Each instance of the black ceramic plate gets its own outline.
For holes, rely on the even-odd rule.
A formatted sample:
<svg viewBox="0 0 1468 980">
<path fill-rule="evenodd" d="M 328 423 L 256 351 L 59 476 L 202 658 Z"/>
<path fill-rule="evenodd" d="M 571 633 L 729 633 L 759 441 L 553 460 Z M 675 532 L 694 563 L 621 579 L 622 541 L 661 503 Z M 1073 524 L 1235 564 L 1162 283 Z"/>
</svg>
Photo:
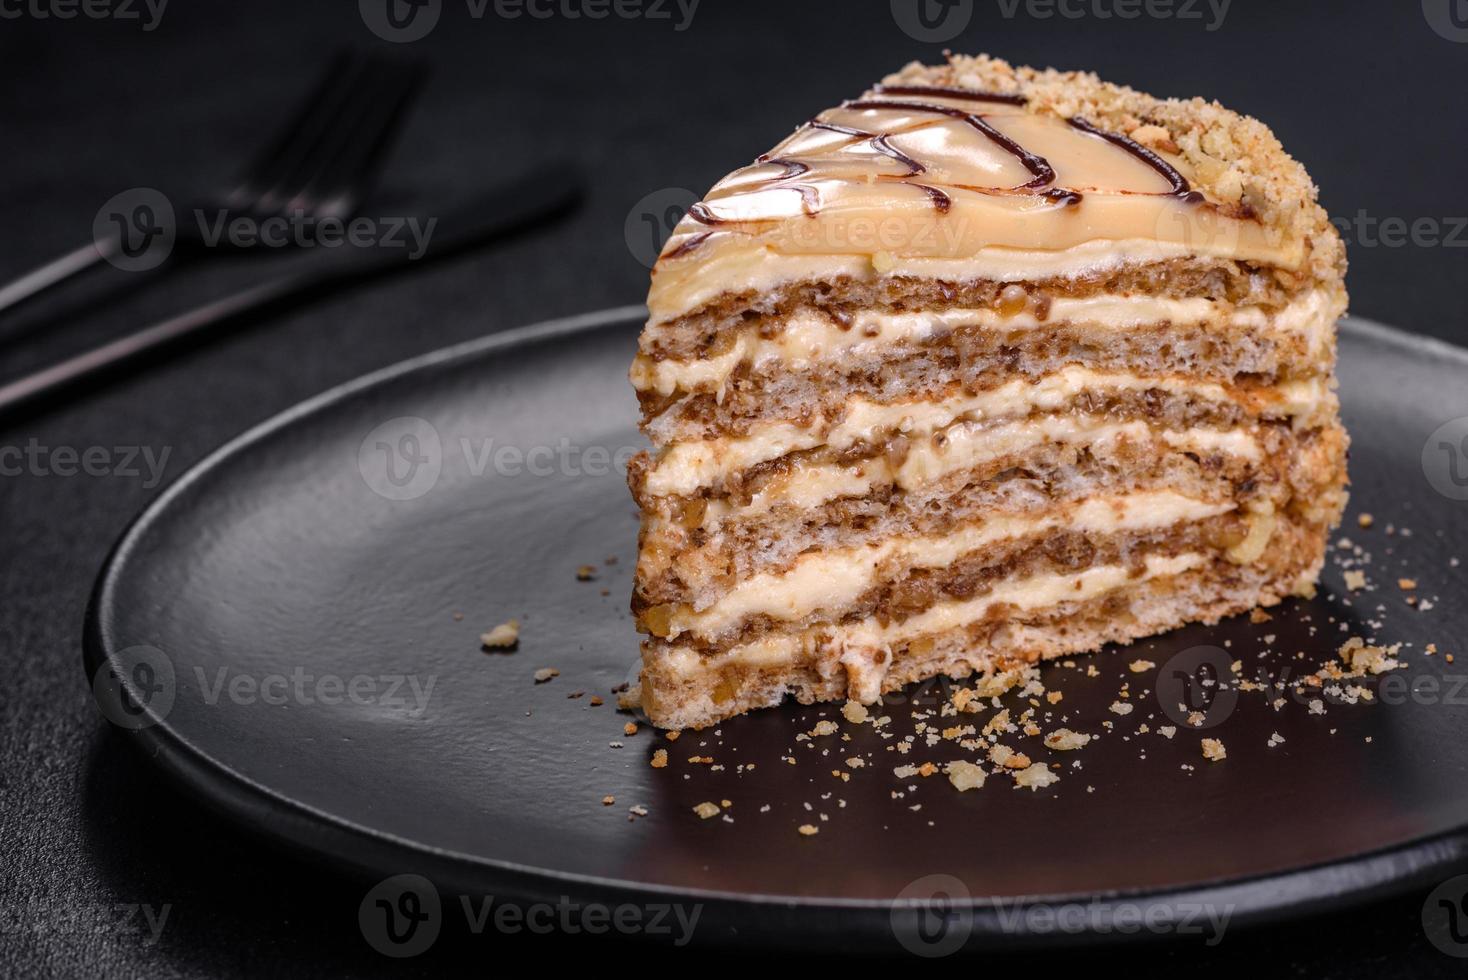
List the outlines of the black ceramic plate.
<svg viewBox="0 0 1468 980">
<path fill-rule="evenodd" d="M 899 754 L 893 746 L 945 697 L 941 684 L 908 690 L 885 706 L 894 738 L 842 722 L 843 735 L 797 739 L 822 719 L 842 720 L 831 706 L 770 709 L 670 743 L 646 727 L 627 737 L 611 691 L 627 677 L 638 643 L 627 609 L 637 524 L 618 460 L 640 446 L 627 374 L 640 311 L 621 309 L 516 331 L 412 361 L 326 394 L 232 441 L 164 493 L 125 534 L 101 575 L 87 622 L 86 668 L 106 712 L 191 791 L 260 830 L 370 874 L 421 873 L 450 908 L 454 894 L 702 906 L 696 938 L 921 949 L 1164 933 L 1210 914 L 1239 923 L 1349 902 L 1440 876 L 1468 840 L 1468 693 L 1445 658 L 1468 634 L 1459 552 L 1468 540 L 1468 352 L 1357 321 L 1342 327 L 1341 389 L 1352 440 L 1353 505 L 1341 533 L 1367 553 L 1335 548 L 1317 599 L 1284 605 L 1267 624 L 1241 617 L 1045 670 L 1046 685 L 1065 694 L 1043 727 L 1063 724 L 1101 736 L 1080 753 L 1052 753 L 1020 735 L 1005 740 L 1063 768 L 1057 786 L 1031 793 L 998 774 L 981 790 L 959 794 L 943 776 L 897 778 L 895 766 L 973 756 L 948 741 Z M 1402 644 L 1407 669 L 1364 681 L 1375 701 L 1346 705 L 1330 694 L 1296 697 L 1290 684 L 1354 635 Z M 1237 657 L 1246 676 L 1284 678 L 1280 694 L 1210 688 L 1206 679 Z M 517 653 L 481 653 L 478 634 L 513 616 L 522 623 Z M 1204 712 L 1204 730 L 1159 735 L 1183 702 Z M 1205 763 L 1202 736 L 1222 739 L 1228 759 Z M 1343 571 L 1359 562 L 1370 586 L 1350 592 Z M 1108 710 L 1126 683 L 1134 710 L 1124 717 Z M 715 819 L 694 816 L 697 803 L 732 801 Z M 670 750 L 666 769 L 648 765 L 657 747 Z M 1133 674 L 1137 658 L 1159 666 Z"/>
</svg>

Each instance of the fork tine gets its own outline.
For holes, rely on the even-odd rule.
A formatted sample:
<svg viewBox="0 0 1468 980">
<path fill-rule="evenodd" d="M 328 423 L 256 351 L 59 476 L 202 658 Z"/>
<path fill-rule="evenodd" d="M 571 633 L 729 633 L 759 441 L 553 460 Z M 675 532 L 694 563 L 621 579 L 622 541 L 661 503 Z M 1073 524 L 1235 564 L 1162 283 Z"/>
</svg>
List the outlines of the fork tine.
<svg viewBox="0 0 1468 980">
<path fill-rule="evenodd" d="M 288 180 L 301 164 L 361 86 L 367 60 L 359 53 L 345 50 L 336 53 L 314 88 L 246 171 L 236 188 L 229 196 L 230 206 L 257 211 L 274 209 L 267 200 L 273 190 Z"/>
<path fill-rule="evenodd" d="M 368 192 L 423 83 L 426 73 L 420 63 L 393 65 L 361 120 L 348 132 L 348 139 L 335 157 L 325 162 L 306 189 L 313 192 L 318 210 L 323 214 L 339 215 L 351 210 L 356 202 Z"/>
</svg>

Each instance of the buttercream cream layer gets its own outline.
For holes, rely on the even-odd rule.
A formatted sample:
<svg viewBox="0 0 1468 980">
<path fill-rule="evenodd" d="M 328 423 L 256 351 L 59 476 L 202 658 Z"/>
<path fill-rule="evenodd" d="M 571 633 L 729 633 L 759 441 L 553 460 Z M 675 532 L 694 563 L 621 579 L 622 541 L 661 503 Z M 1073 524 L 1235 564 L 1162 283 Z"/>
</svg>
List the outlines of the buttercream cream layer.
<svg viewBox="0 0 1468 980">
<path fill-rule="evenodd" d="M 822 625 L 797 632 L 766 636 L 715 655 L 706 655 L 690 644 L 674 643 L 659 651 L 660 662 L 673 670 L 696 673 L 733 664 L 765 665 L 787 663 L 812 653 L 818 645 L 841 650 L 840 661 L 855 673 L 872 670 L 884 672 L 892 646 L 927 635 L 942 633 L 981 621 L 1000 605 L 1019 613 L 1040 610 L 1063 603 L 1087 601 L 1128 585 L 1187 572 L 1214 560 L 1198 552 L 1173 556 L 1149 556 L 1140 569 L 1123 565 L 1101 565 L 1076 573 L 1046 573 L 999 583 L 985 595 L 972 599 L 943 602 L 905 620 L 884 625 L 872 620 L 841 626 Z M 873 700 L 879 691 L 873 689 L 863 700 Z"/>
<path fill-rule="evenodd" d="M 1102 396 L 1113 393 L 1160 390 L 1196 401 L 1238 405 L 1251 413 L 1268 413 L 1280 418 L 1307 414 L 1321 404 L 1330 390 L 1325 379 L 1310 379 L 1245 393 L 1219 385 L 1172 378 L 1159 378 L 1071 367 L 1034 382 L 1021 378 L 985 392 L 958 395 L 940 402 L 921 401 L 881 404 L 858 398 L 851 401 L 843 419 L 829 426 L 802 426 L 787 422 L 769 423 L 744 436 L 681 442 L 669 447 L 658 458 L 647 478 L 646 491 L 653 496 L 687 495 L 757 465 L 793 453 L 825 446 L 838 452 L 897 433 L 913 439 L 907 460 L 900 465 L 898 483 L 905 485 L 900 473 L 915 475 L 942 468 L 937 460 L 987 448 L 999 456 L 1020 446 L 1052 438 L 1066 442 L 1105 425 L 1082 412 L 1071 417 L 1043 416 L 1005 426 L 993 424 L 998 420 L 1067 409 L 1083 392 Z M 1237 439 L 1222 442 L 1239 445 L 1229 451 L 1248 452 Z M 942 432 L 938 446 L 922 438 Z"/>
<path fill-rule="evenodd" d="M 1053 298 L 1043 321 L 1032 308 L 1006 315 L 995 309 L 961 309 L 895 313 L 873 310 L 858 311 L 844 324 L 817 310 L 801 310 L 783 322 L 777 335 L 763 338 L 755 331 L 741 331 L 728 350 L 697 360 L 656 359 L 643 353 L 635 359 L 630 376 L 635 388 L 667 396 L 676 392 L 719 391 L 741 365 L 750 364 L 757 371 L 776 369 L 794 372 L 815 369 L 826 363 L 845 363 L 879 355 L 902 344 L 922 344 L 968 328 L 1019 331 L 1055 328 L 1059 325 L 1072 324 L 1118 331 L 1160 324 L 1185 325 L 1208 324 L 1247 329 L 1263 336 L 1304 337 L 1308 357 L 1326 354 L 1342 302 L 1324 289 L 1311 289 L 1274 312 L 1257 307 L 1239 307 L 1220 313 L 1220 304 L 1204 297 L 1174 298 L 1139 295 L 1104 295 Z"/>
<path fill-rule="evenodd" d="M 950 565 L 961 557 L 1007 540 L 1027 538 L 1061 529 L 1097 535 L 1167 528 L 1227 513 L 1236 507 L 1235 501 L 1201 501 L 1172 491 L 1148 491 L 1089 500 L 1041 514 L 998 515 L 940 536 L 893 538 L 860 547 L 806 553 L 785 571 L 755 575 L 741 582 L 705 610 L 682 607 L 669 617 L 669 638 L 688 632 L 699 638 L 716 636 L 750 618 L 760 616 L 789 621 L 801 620 L 818 612 L 838 613 L 879 582 L 885 567 L 936 568 Z"/>
</svg>

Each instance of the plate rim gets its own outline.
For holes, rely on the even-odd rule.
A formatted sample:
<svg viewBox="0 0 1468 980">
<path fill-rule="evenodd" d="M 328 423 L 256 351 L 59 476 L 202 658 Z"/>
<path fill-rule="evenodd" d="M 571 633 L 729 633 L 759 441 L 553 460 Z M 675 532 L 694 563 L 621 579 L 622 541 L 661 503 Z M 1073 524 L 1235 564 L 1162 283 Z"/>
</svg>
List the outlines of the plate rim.
<svg viewBox="0 0 1468 980">
<path fill-rule="evenodd" d="M 718 908 L 715 921 L 736 922 L 745 939 L 751 931 L 779 945 L 788 913 L 829 913 L 817 929 L 803 932 L 803 938 L 870 939 L 876 926 L 890 948 L 893 918 L 902 910 L 922 909 L 925 905 L 891 898 L 779 895 L 663 885 L 552 869 L 449 850 L 365 826 L 284 795 L 217 760 L 161 718 L 133 731 L 113 726 L 193 798 L 229 820 L 302 855 L 360 875 L 390 875 L 406 864 L 431 873 L 430 881 L 476 890 L 485 887 L 489 876 L 499 876 L 494 888 L 534 900 L 575 890 L 613 901 L 684 900 Z M 1330 861 L 1237 878 L 1222 877 L 1167 889 L 1120 889 L 1103 892 L 1024 896 L 1016 899 L 975 896 L 947 908 L 967 912 L 970 933 L 992 946 L 1028 946 L 1070 941 L 1089 943 L 1159 937 L 1142 931 L 1125 936 L 1105 926 L 1105 912 L 1080 933 L 1062 933 L 1000 923 L 998 912 L 1104 899 L 1173 907 L 1233 895 L 1230 925 L 1319 912 L 1401 892 L 1437 877 L 1443 868 L 1468 859 L 1468 817 L 1455 829 Z M 169 510 L 173 502 L 221 464 L 282 429 L 368 390 L 434 366 L 646 318 L 645 306 L 625 305 L 547 320 L 478 337 L 388 365 L 332 387 L 252 425 L 205 455 L 168 484 L 131 519 L 104 559 L 89 596 L 84 616 L 81 661 L 88 687 L 104 666 L 115 666 L 118 647 L 105 624 L 115 590 L 140 540 Z M 1357 316 L 1340 319 L 1337 330 L 1468 366 L 1468 348 Z"/>
</svg>

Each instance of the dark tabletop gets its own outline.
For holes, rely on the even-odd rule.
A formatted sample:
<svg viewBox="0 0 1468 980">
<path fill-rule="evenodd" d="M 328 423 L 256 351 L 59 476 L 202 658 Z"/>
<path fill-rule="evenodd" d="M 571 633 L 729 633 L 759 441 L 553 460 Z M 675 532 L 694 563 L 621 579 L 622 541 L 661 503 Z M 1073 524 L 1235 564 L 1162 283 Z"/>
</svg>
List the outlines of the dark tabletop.
<svg viewBox="0 0 1468 980">
<path fill-rule="evenodd" d="M 380 41 L 351 2 L 167 3 L 28 0 L 0 5 L 0 282 L 87 240 L 102 204 L 127 188 L 156 187 L 175 195 L 230 173 L 343 42 L 425 58 L 434 72 L 384 178 L 375 213 L 432 215 L 497 180 L 560 155 L 579 159 L 592 179 L 579 213 L 505 245 L 271 318 L 25 417 L 0 421 L 0 447 L 25 449 L 24 464 L 0 477 L 0 651 L 9 670 L 0 689 L 0 972 L 20 976 L 419 975 L 504 969 L 503 952 L 577 957 L 608 970 L 654 969 L 669 954 L 643 942 L 446 932 L 427 954 L 398 962 L 375 953 L 356 924 L 365 885 L 267 845 L 176 792 L 98 716 L 79 668 L 80 626 L 89 588 L 111 542 L 164 483 L 235 433 L 329 386 L 421 352 L 522 323 L 640 300 L 647 277 L 623 231 L 649 194 L 676 187 L 698 190 L 770 145 L 802 119 L 912 58 L 934 58 L 945 44 L 912 38 L 887 0 L 751 2 L 645 3 L 446 1 L 429 36 L 408 45 Z M 1457 0 L 1374 3 L 955 0 L 949 15 L 970 18 L 948 47 L 999 54 L 1016 62 L 1087 68 L 1160 95 L 1205 95 L 1264 119 L 1311 171 L 1350 244 L 1353 312 L 1420 332 L 1468 342 L 1464 86 L 1468 79 L 1468 19 Z M 1103 960 L 1132 972 L 1357 977 L 1461 975 L 1463 966 L 1425 940 L 1422 892 L 1315 920 L 1228 934 L 1215 948 L 1188 940 L 1053 962 L 1083 969 Z M 0 381 L 300 260 L 277 255 L 206 264 L 159 284 L 111 268 L 0 321 Z M 93 471 L 63 475 L 67 450 L 91 451 Z M 1044 963 L 1032 956 L 992 966 L 1028 970 Z"/>
</svg>

